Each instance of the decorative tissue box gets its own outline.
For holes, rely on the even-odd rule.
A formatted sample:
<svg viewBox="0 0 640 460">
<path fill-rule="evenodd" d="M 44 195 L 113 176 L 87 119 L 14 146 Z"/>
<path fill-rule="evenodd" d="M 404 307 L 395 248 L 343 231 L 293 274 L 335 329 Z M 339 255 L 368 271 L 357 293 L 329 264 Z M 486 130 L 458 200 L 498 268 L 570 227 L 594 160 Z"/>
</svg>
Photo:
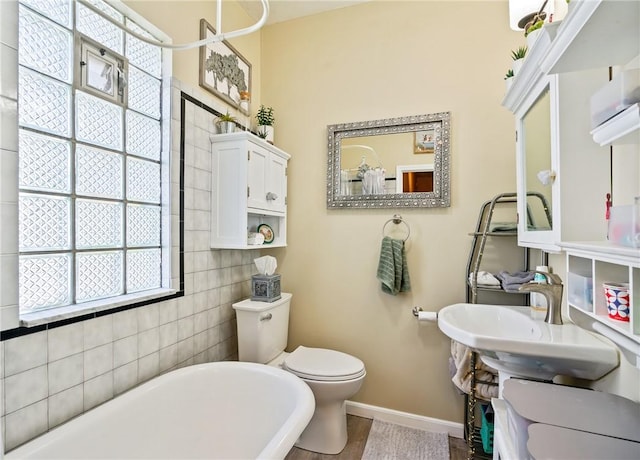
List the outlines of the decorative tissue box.
<svg viewBox="0 0 640 460">
<path fill-rule="evenodd" d="M 252 275 L 251 300 L 257 301 L 272 302 L 281 298 L 281 278 L 279 274 L 275 274 L 271 275 Z"/>
</svg>

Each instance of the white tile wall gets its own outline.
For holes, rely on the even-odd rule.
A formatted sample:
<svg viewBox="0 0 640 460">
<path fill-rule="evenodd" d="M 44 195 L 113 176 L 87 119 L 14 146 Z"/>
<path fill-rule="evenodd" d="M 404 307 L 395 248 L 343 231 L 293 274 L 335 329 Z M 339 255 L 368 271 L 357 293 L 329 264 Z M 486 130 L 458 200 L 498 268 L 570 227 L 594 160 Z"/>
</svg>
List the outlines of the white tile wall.
<svg viewBox="0 0 640 460">
<path fill-rule="evenodd" d="M 48 375 L 49 395 L 54 395 L 57 393 L 67 390 L 84 382 L 84 370 L 85 356 L 82 352 L 69 357 L 48 363 Z M 8 340 L 7 344 L 12 342 Z"/>
<path fill-rule="evenodd" d="M 83 351 L 83 323 L 79 322 L 67 326 L 57 327 L 48 331 L 48 359 L 52 361 L 66 357 Z"/>
<path fill-rule="evenodd" d="M 84 399 L 84 411 L 88 410 L 114 397 L 113 384 L 113 372 L 111 371 L 89 380 L 84 381 L 83 395 Z M 7 443 L 10 441 L 7 438 Z"/>
<path fill-rule="evenodd" d="M 107 344 L 93 348 L 84 352 L 84 380 L 90 380 L 113 369 L 113 346 L 112 342 Z"/>
<path fill-rule="evenodd" d="M 114 359 L 113 364 L 115 368 L 131 362 L 137 360 L 138 356 L 138 346 L 137 335 L 132 336 L 121 339 L 114 342 Z"/>
<path fill-rule="evenodd" d="M 186 101 L 187 124 L 185 143 L 188 151 L 185 181 L 184 297 L 169 300 L 0 342 L 0 386 L 6 405 L 1 408 L 5 446 L 9 450 L 161 373 L 192 364 L 237 358 L 237 342 L 235 316 L 231 304 L 250 295 L 250 275 L 254 273 L 253 259 L 260 255 L 258 250 L 247 251 L 213 250 L 209 249 L 210 173 L 209 138 L 204 128 L 212 125 L 214 116 Z M 178 193 L 179 169 L 180 88 L 223 113 L 227 109 L 201 91 L 174 81 L 172 93 L 172 126 L 173 163 L 171 169 L 173 197 L 171 223 L 175 238 L 173 242 L 172 280 L 179 281 L 178 262 L 179 197 Z M 11 314 L 17 316 L 17 268 L 14 275 L 10 267 L 16 267 L 17 240 L 14 247 L 1 246 L 0 314 L 13 307 Z M 9 187 L 4 180 L 7 168 L 17 169 L 15 133 L 1 139 L 0 171 L 2 175 L 0 201 Z M 5 121 L 6 110 L 2 108 L 3 131 L 17 129 L 15 120 Z M 4 0 L 0 0 L 0 11 L 9 7 Z M 3 23 L 0 39 L 7 33 Z M 17 194 L 8 197 L 17 202 Z M 10 100 L 10 111 L 16 111 Z"/>
<path fill-rule="evenodd" d="M 43 400 L 39 402 L 25 407 L 7 415 L 5 421 L 5 434 L 4 441 L 5 449 L 9 450 L 12 446 L 16 446 L 25 442 L 47 431 L 48 427 L 48 400 Z"/>
<path fill-rule="evenodd" d="M 130 363 L 114 369 L 114 394 L 119 394 L 131 388 L 137 384 L 138 380 L 138 361 L 134 361 Z"/>
<path fill-rule="evenodd" d="M 47 365 L 43 365 L 5 378 L 5 406 L 7 413 L 10 413 L 39 401 L 47 398 L 48 392 Z"/>
<path fill-rule="evenodd" d="M 52 428 L 83 412 L 84 405 L 83 402 L 83 385 L 77 385 L 66 390 L 49 397 L 48 404 L 48 427 Z"/>
<path fill-rule="evenodd" d="M 6 364 L 4 370 L 4 376 L 7 377 L 47 363 L 47 333 L 44 331 L 27 336 L 23 336 L 7 342 L 4 349 Z"/>
</svg>

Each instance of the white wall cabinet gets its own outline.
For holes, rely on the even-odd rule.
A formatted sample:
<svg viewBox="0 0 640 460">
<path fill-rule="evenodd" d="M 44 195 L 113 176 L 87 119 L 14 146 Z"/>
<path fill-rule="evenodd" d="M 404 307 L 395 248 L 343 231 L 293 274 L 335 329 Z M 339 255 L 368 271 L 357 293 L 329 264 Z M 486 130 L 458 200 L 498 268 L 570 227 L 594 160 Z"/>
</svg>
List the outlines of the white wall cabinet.
<svg viewBox="0 0 640 460">
<path fill-rule="evenodd" d="M 518 133 L 517 166 L 521 245 L 553 252 L 565 250 L 567 255 L 567 278 L 565 282 L 571 319 L 581 326 L 605 335 L 631 354 L 640 368 L 640 249 L 617 246 L 606 241 L 605 194 L 610 191 L 610 145 L 624 145 L 627 153 L 629 143 L 635 157 L 629 166 L 622 165 L 627 191 L 637 194 L 640 189 L 640 176 L 637 165 L 640 154 L 640 112 L 636 104 L 595 129 L 590 126 L 590 96 L 608 81 L 608 67 L 624 66 L 640 60 L 640 1 L 572 0 L 567 15 L 559 25 L 545 26 L 541 35 L 530 49 L 523 66 L 503 100 L 503 105 L 516 114 L 516 128 Z M 528 187 L 526 140 L 527 133 L 523 131 L 524 119 L 546 89 L 550 90 L 550 169 L 556 173 L 556 179 L 550 188 L 553 228 L 544 232 L 523 227 Z M 629 283 L 631 313 L 629 323 L 609 319 L 602 284 L 607 281 Z M 614 146 L 614 164 L 622 153 Z"/>
<path fill-rule="evenodd" d="M 540 75 L 528 94 L 515 109 L 517 140 L 518 241 L 520 245 L 552 252 L 561 252 L 560 241 L 595 240 L 606 237 L 606 223 L 604 219 L 604 198 L 609 189 L 609 150 L 594 143 L 590 135 L 589 98 L 584 96 L 594 92 L 607 82 L 607 69 L 597 69 L 556 75 Z M 551 223 L 545 216 L 539 196 L 544 196 L 551 213 Z M 538 177 L 538 173 L 547 171 L 555 177 L 544 185 Z M 586 212 L 575 212 L 579 209 Z"/>
<path fill-rule="evenodd" d="M 590 96 L 608 82 L 608 66 L 626 65 L 640 54 L 640 1 L 576 0 L 569 4 L 569 12 L 562 22 L 544 27 L 542 34 L 530 49 L 522 67 L 502 103 L 516 115 L 517 147 L 517 167 L 519 206 L 519 244 L 552 252 L 561 252 L 561 242 L 602 240 L 606 238 L 606 222 L 603 217 L 605 195 L 609 191 L 609 145 L 640 141 L 640 125 L 637 106 L 618 116 L 593 131 L 590 125 Z M 549 153 L 550 170 L 555 174 L 555 182 L 546 186 L 539 185 L 535 176 L 538 171 L 531 168 L 529 141 L 538 134 L 525 129 L 527 116 L 543 98 L 544 91 L 549 91 L 548 106 L 550 133 L 546 148 Z M 552 215 L 552 227 L 548 228 L 531 226 L 526 218 L 527 206 L 526 193 L 537 190 L 547 195 Z M 630 188 L 637 190 L 640 186 L 637 170 L 628 169 Z"/>
<path fill-rule="evenodd" d="M 215 135 L 211 137 L 212 155 L 212 189 L 210 242 L 212 248 L 245 249 L 286 246 L 286 234 L 287 166 L 290 155 L 248 132 Z M 266 224 L 273 230 L 274 238 L 273 242 L 260 245 L 251 245 L 247 242 L 249 233 L 256 232 L 260 224 Z"/>
</svg>

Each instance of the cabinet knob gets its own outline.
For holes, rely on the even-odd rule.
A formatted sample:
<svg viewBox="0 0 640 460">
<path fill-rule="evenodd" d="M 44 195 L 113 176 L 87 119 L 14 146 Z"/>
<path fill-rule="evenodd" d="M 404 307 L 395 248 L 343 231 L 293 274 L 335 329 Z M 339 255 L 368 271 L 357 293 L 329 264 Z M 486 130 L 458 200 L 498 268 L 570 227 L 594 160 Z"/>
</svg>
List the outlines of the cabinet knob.
<svg viewBox="0 0 640 460">
<path fill-rule="evenodd" d="M 277 194 L 276 194 L 272 192 L 268 192 L 266 195 L 266 198 L 268 201 L 273 200 L 273 201 L 277 200 L 278 197 Z"/>
</svg>

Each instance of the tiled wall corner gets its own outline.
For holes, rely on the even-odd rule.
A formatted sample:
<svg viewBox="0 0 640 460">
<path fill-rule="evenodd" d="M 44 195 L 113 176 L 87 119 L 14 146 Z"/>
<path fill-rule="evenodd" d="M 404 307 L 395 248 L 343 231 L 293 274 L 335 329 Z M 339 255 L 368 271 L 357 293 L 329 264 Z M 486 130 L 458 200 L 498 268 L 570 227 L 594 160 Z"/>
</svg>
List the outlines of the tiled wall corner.
<svg viewBox="0 0 640 460">
<path fill-rule="evenodd" d="M 188 365 L 221 360 L 237 359 L 237 339 L 235 315 L 231 304 L 250 295 L 250 277 L 256 271 L 252 260 L 260 255 L 259 250 L 244 251 L 214 250 L 209 249 L 209 229 L 211 164 L 208 158 L 209 146 L 207 126 L 213 126 L 212 114 L 186 101 L 192 125 L 185 140 L 192 154 L 185 169 L 185 191 L 189 198 L 185 202 L 184 271 L 185 296 L 7 340 L 0 343 L 0 393 L 8 404 L 0 411 L 6 450 L 11 449 L 56 426 L 162 373 Z M 175 107 L 179 102 L 181 84 L 173 79 L 172 96 L 172 125 L 180 133 L 180 110 Z M 179 186 L 179 150 L 173 150 L 171 181 Z M 171 224 L 174 235 L 178 235 L 180 210 L 173 200 L 171 212 Z M 172 242 L 172 259 L 179 260 L 180 240 L 176 237 Z M 180 284 L 179 264 L 176 273 L 170 274 L 175 287 Z M 172 145 L 180 147 L 179 136 L 174 131 Z M 16 267 L 17 241 L 16 246 L 11 263 Z M 17 291 L 14 304 L 17 319 Z"/>
</svg>

